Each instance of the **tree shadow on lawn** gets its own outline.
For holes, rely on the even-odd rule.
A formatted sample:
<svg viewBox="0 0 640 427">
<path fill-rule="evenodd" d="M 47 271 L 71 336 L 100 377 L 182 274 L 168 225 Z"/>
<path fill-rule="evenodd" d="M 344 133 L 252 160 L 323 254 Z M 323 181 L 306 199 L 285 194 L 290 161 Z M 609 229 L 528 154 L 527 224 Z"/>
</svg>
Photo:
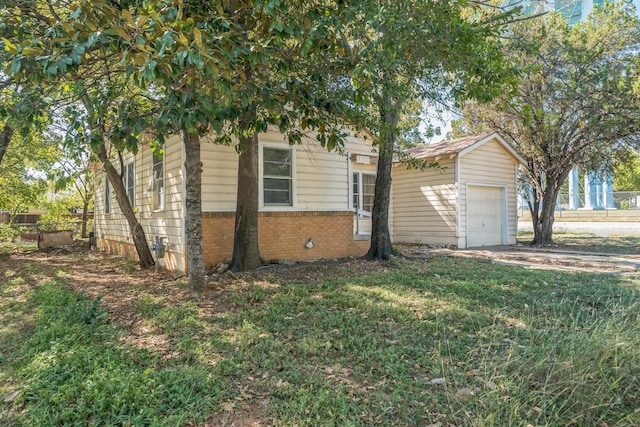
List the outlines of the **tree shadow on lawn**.
<svg viewBox="0 0 640 427">
<path fill-rule="evenodd" d="M 57 414 L 77 395 L 61 391 L 75 387 L 88 393 L 85 379 L 78 385 L 62 374 L 72 372 L 71 378 L 98 379 L 100 393 L 113 395 L 112 401 L 126 402 L 127 390 L 159 400 L 169 414 L 174 406 L 145 388 L 151 385 L 182 390 L 188 385 L 198 391 L 191 395 L 178 390 L 177 403 L 207 402 L 188 413 L 172 413 L 206 425 L 316 424 L 385 425 L 465 424 L 491 419 L 500 424 L 566 424 L 574 420 L 634 420 L 632 399 L 637 397 L 638 364 L 634 359 L 640 333 L 629 323 L 638 313 L 636 283 L 612 275 L 576 274 L 498 266 L 465 259 L 429 258 L 386 266 L 360 261 L 323 268 L 320 276 L 311 264 L 286 273 L 283 281 L 273 271 L 224 279 L 200 293 L 190 293 L 180 281 L 162 280 L 140 273 L 128 274 L 108 263 L 92 273 L 106 282 L 77 283 L 73 273 L 82 266 L 58 267 L 60 284 L 91 294 L 106 293 L 104 301 L 119 329 L 117 338 L 87 338 L 85 349 L 72 351 L 77 356 L 64 356 L 52 345 L 42 351 L 56 363 L 42 364 L 35 356 L 25 359 L 25 384 L 41 384 L 49 380 L 48 397 L 40 397 Z M 93 366 L 88 361 L 103 355 L 110 359 Z M 212 394 L 214 400 L 203 400 L 202 393 Z M 589 366 L 598 366 L 594 373 L 583 370 Z M 630 362 L 623 368 L 613 360 Z M 126 378 L 140 384 L 132 388 Z M 145 379 L 149 369 L 154 380 Z"/>
<path fill-rule="evenodd" d="M 270 399 L 269 412 L 278 422 L 304 424 L 319 419 L 355 423 L 365 420 L 374 421 L 384 412 L 383 423 L 421 424 L 439 419 L 424 409 L 426 400 L 439 415 L 444 413 L 458 424 L 491 415 L 470 410 L 468 396 L 452 400 L 452 393 L 474 394 L 476 406 L 498 408 L 478 399 L 494 394 L 494 375 L 503 378 L 501 388 L 537 390 L 538 395 L 529 391 L 520 397 L 529 403 L 550 400 L 542 416 L 526 405 L 518 415 L 522 420 L 559 417 L 567 422 L 572 416 L 553 413 L 561 400 L 575 391 L 575 386 L 549 397 L 540 384 L 531 379 L 554 372 L 549 354 L 554 354 L 562 363 L 567 348 L 582 348 L 588 341 L 585 333 L 572 337 L 564 347 L 560 341 L 575 331 L 594 331 L 593 323 L 603 324 L 620 308 L 634 301 L 634 293 L 623 280 L 599 275 L 579 275 L 554 272 L 532 273 L 528 270 L 497 266 L 485 267 L 475 261 L 456 261 L 453 267 L 426 262 L 360 278 L 318 280 L 313 283 L 280 283 L 277 287 L 255 285 L 233 297 L 234 310 L 225 316 L 218 329 L 226 332 L 214 339 L 214 348 L 226 348 L 221 362 L 238 375 L 238 381 L 249 378 L 248 386 L 255 395 Z M 588 398 L 585 404 L 567 413 L 598 418 L 600 413 L 619 416 L 607 405 L 590 408 Z M 594 359 L 602 364 L 611 338 L 590 344 Z M 438 378 L 446 378 L 447 386 L 439 389 L 430 382 Z M 623 397 L 610 390 L 602 399 Z M 460 271 L 470 267 L 474 275 L 470 279 Z M 610 371 L 602 378 L 619 381 Z M 526 366 L 538 366 L 539 372 L 528 372 Z M 570 363 L 576 369 L 582 366 L 579 359 Z M 604 278 L 612 283 L 596 289 Z M 539 364 L 520 365 L 527 358 Z"/>
</svg>

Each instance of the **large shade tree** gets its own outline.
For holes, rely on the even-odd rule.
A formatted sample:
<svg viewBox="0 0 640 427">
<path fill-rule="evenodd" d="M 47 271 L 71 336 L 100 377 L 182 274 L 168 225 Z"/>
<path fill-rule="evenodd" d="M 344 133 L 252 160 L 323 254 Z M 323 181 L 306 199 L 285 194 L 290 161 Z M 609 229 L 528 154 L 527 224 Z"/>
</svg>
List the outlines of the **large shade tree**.
<svg viewBox="0 0 640 427">
<path fill-rule="evenodd" d="M 360 104 L 370 106 L 367 110 L 355 110 L 365 112 L 363 124 L 377 134 L 378 161 L 372 217 L 372 236 L 367 258 L 388 259 L 393 252 L 388 225 L 393 152 L 400 142 L 400 119 L 403 114 L 410 114 L 416 102 L 440 102 L 472 98 L 484 101 L 495 97 L 512 79 L 514 70 L 504 58 L 497 37 L 512 15 L 474 1 L 458 0 L 450 2 L 428 1 L 370 1 L 356 2 L 351 39 L 361 59 L 353 74 Z"/>
<path fill-rule="evenodd" d="M 339 30 L 345 18 L 343 2 L 337 1 L 286 2 L 278 0 L 262 1 L 247 1 L 235 0 L 223 5 L 222 10 L 230 16 L 231 28 L 237 35 L 238 60 L 231 64 L 236 77 L 231 90 L 220 95 L 225 107 L 224 117 L 230 125 L 219 134 L 224 138 L 236 137 L 239 156 L 239 169 L 233 256 L 230 267 L 233 270 L 253 269 L 261 265 L 258 237 L 258 157 L 258 135 L 272 125 L 285 135 L 290 144 L 300 143 L 306 133 L 315 133 L 320 144 L 330 150 L 339 147 L 343 136 L 341 109 L 347 105 L 341 101 L 343 96 L 332 83 L 351 62 L 351 47 Z"/>
<path fill-rule="evenodd" d="M 267 2 L 258 1 L 204 2 L 125 2 L 97 1 L 33 5 L 20 2 L 7 6 L 4 12 L 14 17 L 12 27 L 7 30 L 6 52 L 14 57 L 9 71 L 12 76 L 31 76 L 39 82 L 61 82 L 71 74 L 74 83 L 69 86 L 83 104 L 82 113 L 88 124 L 91 139 L 118 196 L 118 181 L 106 152 L 106 144 L 135 151 L 141 124 L 152 123 L 161 139 L 169 131 L 182 131 L 188 154 L 187 181 L 190 201 L 198 197 L 199 135 L 214 129 L 219 142 L 235 143 L 240 154 L 237 216 L 232 269 L 248 269 L 260 266 L 257 232 L 258 195 L 257 168 L 257 135 L 271 125 L 286 134 L 290 143 L 300 142 L 306 132 L 316 131 L 321 144 L 331 149 L 339 144 L 341 133 L 336 112 L 338 103 L 328 95 L 324 77 L 333 71 L 330 65 L 350 54 L 348 43 L 332 30 L 342 8 L 340 2 L 313 2 L 294 4 L 274 0 Z M 131 76 L 145 89 L 149 86 L 160 106 L 155 121 L 131 119 L 128 104 L 121 102 L 121 90 L 127 88 Z M 187 204 L 187 220 L 201 214 L 197 201 Z M 196 225 L 188 235 L 190 241 L 199 241 Z M 190 258 L 203 251 L 189 247 Z M 28 17 L 26 23 L 14 18 L 22 14 Z M 119 119 L 107 122 L 100 114 Z"/>
<path fill-rule="evenodd" d="M 331 65 L 342 60 L 349 51 L 332 30 L 341 9 L 330 2 L 294 4 L 274 0 L 267 2 L 254 1 L 206 2 L 156 2 L 137 9 L 138 17 L 132 17 L 118 24 L 123 60 L 143 84 L 155 85 L 162 98 L 161 113 L 154 125 L 155 130 L 178 128 L 182 131 L 187 156 L 186 175 L 186 223 L 188 242 L 190 280 L 195 287 L 194 268 L 203 272 L 201 241 L 201 166 L 199 158 L 199 136 L 213 132 L 215 142 L 235 145 L 239 155 L 238 172 L 238 186 L 233 256 L 230 268 L 236 270 L 252 269 L 262 265 L 258 242 L 258 134 L 273 125 L 286 135 L 290 144 L 299 143 L 307 132 L 316 131 L 321 144 L 330 149 L 339 144 L 341 133 L 336 99 L 327 96 L 328 88 L 325 82 L 333 71 Z"/>
<path fill-rule="evenodd" d="M 524 175 L 534 231 L 533 244 L 551 244 L 556 200 L 562 185 L 574 166 L 583 164 L 593 168 L 611 161 L 618 150 L 627 147 L 637 147 L 640 142 L 640 86 L 637 51 L 640 46 L 640 28 L 634 11 L 630 5 L 622 3 L 606 3 L 602 9 L 596 8 L 585 22 L 570 26 L 561 15 L 554 13 L 513 26 L 505 44 L 508 54 L 525 69 L 515 95 L 502 96 L 487 105 L 468 103 L 455 129 L 459 133 L 496 130 L 509 140 L 525 159 Z"/>
</svg>

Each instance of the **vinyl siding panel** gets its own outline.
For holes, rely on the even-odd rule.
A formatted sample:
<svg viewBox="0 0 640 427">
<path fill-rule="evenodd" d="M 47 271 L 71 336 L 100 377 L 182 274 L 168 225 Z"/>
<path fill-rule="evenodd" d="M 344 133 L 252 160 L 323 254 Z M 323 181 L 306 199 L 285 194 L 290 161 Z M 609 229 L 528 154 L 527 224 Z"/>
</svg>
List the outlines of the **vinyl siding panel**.
<svg viewBox="0 0 640 427">
<path fill-rule="evenodd" d="M 235 211 L 236 206 L 238 159 L 238 155 L 233 147 L 206 142 L 201 144 L 201 160 L 203 164 L 202 183 L 202 208 L 204 212 L 217 211 Z"/>
<path fill-rule="evenodd" d="M 349 167 L 346 153 L 329 152 L 311 138 L 305 138 L 300 145 L 295 146 L 295 177 L 296 205 L 291 207 L 278 207 L 277 210 L 324 211 L 349 210 Z M 233 147 L 223 146 L 211 143 L 203 143 L 201 149 L 203 168 L 203 212 L 234 211 L 236 205 L 238 156 Z M 289 147 L 283 135 L 274 130 L 258 136 L 260 145 Z M 351 136 L 347 145 L 356 148 L 363 152 L 371 152 L 371 146 Z M 261 210 L 270 210 L 275 208 L 265 207 Z"/>
<path fill-rule="evenodd" d="M 297 210 L 317 210 L 321 211 L 336 210 L 349 210 L 349 193 L 348 158 L 343 154 L 327 151 L 318 144 L 304 143 L 296 147 L 296 170 Z"/>
<path fill-rule="evenodd" d="M 373 150 L 372 144 L 374 139 L 369 135 L 360 134 L 362 135 L 351 134 L 345 138 L 344 151 L 356 155 L 360 155 L 371 156 L 372 160 L 376 158 L 377 154 Z"/>
<path fill-rule="evenodd" d="M 135 156 L 131 153 L 126 153 L 123 157 L 125 165 L 133 160 L 135 169 L 135 202 L 133 207 L 140 223 L 145 231 L 148 243 L 150 247 L 154 242 L 156 235 L 166 237 L 167 251 L 178 254 L 184 253 L 182 226 L 182 211 L 183 207 L 182 194 L 182 148 L 180 139 L 175 136 L 167 140 L 165 145 L 164 166 L 164 184 L 165 196 L 164 209 L 154 211 L 152 205 L 153 193 L 151 189 L 150 180 L 152 168 L 152 153 L 148 145 L 142 145 Z M 128 223 L 122 214 L 112 189 L 111 194 L 111 214 L 105 215 L 104 211 L 104 181 L 107 177 L 100 169 L 97 173 L 96 190 L 95 229 L 97 237 L 125 244 L 133 245 L 133 241 L 130 235 Z M 183 265 L 177 265 L 175 269 L 184 269 L 184 261 L 180 255 L 176 262 Z M 119 162 L 113 162 L 119 170 Z"/>
<path fill-rule="evenodd" d="M 396 165 L 393 169 L 392 193 L 393 205 L 393 217 L 392 240 L 396 243 L 408 243 L 446 245 L 456 245 L 456 208 L 455 163 L 453 159 L 439 160 L 442 169 L 430 169 L 425 171 L 415 170 L 408 170 L 405 165 Z"/>
<path fill-rule="evenodd" d="M 469 185 L 489 185 L 505 187 L 507 202 L 507 216 L 508 244 L 515 244 L 517 233 L 516 178 L 517 161 L 503 147 L 498 141 L 491 140 L 472 151 L 460 157 L 459 165 L 460 169 L 460 228 L 461 236 L 466 236 L 467 230 L 467 193 Z"/>
</svg>

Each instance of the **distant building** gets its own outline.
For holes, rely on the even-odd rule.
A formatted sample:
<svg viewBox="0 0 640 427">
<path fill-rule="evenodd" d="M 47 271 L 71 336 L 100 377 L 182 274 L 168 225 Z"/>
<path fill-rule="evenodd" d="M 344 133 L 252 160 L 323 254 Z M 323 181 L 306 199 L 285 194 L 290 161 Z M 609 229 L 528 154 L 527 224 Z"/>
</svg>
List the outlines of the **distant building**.
<svg viewBox="0 0 640 427">
<path fill-rule="evenodd" d="M 556 11 L 562 14 L 568 21 L 570 25 L 577 23 L 586 18 L 594 7 L 603 5 L 606 0 L 520 0 L 511 0 L 507 3 L 512 7 L 522 7 L 522 11 L 524 15 L 530 15 L 543 12 Z M 631 2 L 635 5 L 636 10 L 640 10 L 640 0 L 634 0 Z"/>
</svg>

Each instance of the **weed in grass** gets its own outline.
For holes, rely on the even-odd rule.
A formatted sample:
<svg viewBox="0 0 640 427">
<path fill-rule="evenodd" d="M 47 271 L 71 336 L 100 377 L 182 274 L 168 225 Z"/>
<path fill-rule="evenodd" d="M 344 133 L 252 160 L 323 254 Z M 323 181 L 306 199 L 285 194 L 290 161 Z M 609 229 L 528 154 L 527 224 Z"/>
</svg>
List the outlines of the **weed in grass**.
<svg viewBox="0 0 640 427">
<path fill-rule="evenodd" d="M 139 268 L 139 263 L 136 259 L 128 258 L 126 259 L 125 259 L 123 264 L 121 264 L 124 273 L 127 274 L 131 274 Z"/>
<path fill-rule="evenodd" d="M 151 318 L 162 308 L 166 301 L 166 298 L 144 293 L 137 298 L 136 303 L 136 311 L 141 314 L 146 318 Z"/>
<path fill-rule="evenodd" d="M 99 308 L 103 295 L 100 295 L 91 302 L 85 301 L 79 303 L 78 309 L 81 321 L 86 324 L 93 324 L 105 320 L 108 316 L 108 311 Z"/>
</svg>

